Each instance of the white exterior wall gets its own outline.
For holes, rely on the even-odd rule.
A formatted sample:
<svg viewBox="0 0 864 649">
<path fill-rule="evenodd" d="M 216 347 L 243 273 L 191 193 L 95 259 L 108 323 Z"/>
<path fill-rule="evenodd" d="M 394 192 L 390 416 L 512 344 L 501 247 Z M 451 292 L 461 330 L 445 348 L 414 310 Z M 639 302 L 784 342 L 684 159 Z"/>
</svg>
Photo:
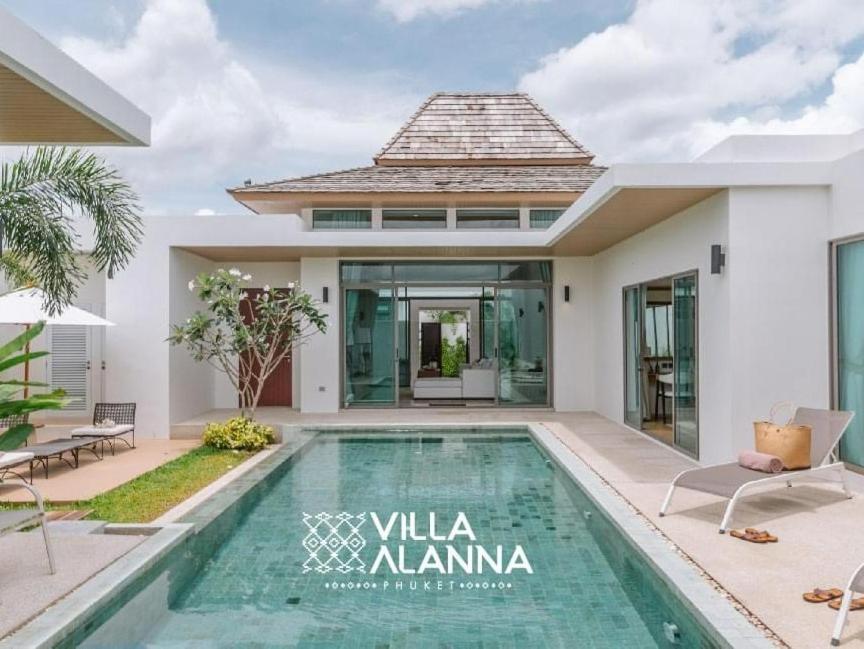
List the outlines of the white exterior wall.
<svg viewBox="0 0 864 649">
<path fill-rule="evenodd" d="M 552 318 L 552 336 L 551 343 L 553 382 L 553 405 L 556 411 L 569 411 L 592 410 L 594 406 L 594 328 L 593 259 L 582 257 L 562 257 L 553 259 Z M 564 302 L 564 286 L 570 286 L 570 302 Z"/>
<path fill-rule="evenodd" d="M 300 406 L 303 413 L 315 413 L 338 412 L 340 405 L 340 364 L 341 360 L 339 265 L 339 260 L 335 258 L 302 258 L 300 265 L 300 282 L 303 289 L 317 299 L 321 299 L 323 287 L 329 287 L 329 302 L 320 306 L 328 318 L 328 328 L 326 333 L 313 335 L 301 346 L 300 357 Z"/>
<path fill-rule="evenodd" d="M 722 192 L 599 254 L 594 258 L 593 277 L 594 313 L 594 411 L 623 424 L 624 384 L 623 330 L 623 287 L 695 269 L 698 273 L 699 350 L 700 460 L 719 461 L 728 451 L 730 375 L 728 362 L 729 334 L 728 327 L 729 283 L 726 275 L 710 275 L 710 245 L 716 243 L 727 246 L 728 213 L 728 192 Z"/>
<path fill-rule="evenodd" d="M 175 423 L 189 418 L 213 407 L 214 380 L 214 369 L 208 364 L 195 362 L 183 347 L 169 346 L 169 412 L 170 422 Z M 202 307 L 196 295 L 188 290 L 188 282 L 198 274 L 212 271 L 213 262 L 205 258 L 182 250 L 174 249 L 169 252 L 169 325 L 182 323 L 197 310 Z"/>
<path fill-rule="evenodd" d="M 824 408 L 829 406 L 830 385 L 829 250 L 828 246 L 830 193 L 829 188 L 737 188 L 730 191 L 728 271 L 731 300 L 728 321 L 731 340 L 730 355 L 725 361 L 731 373 L 731 420 L 720 460 L 729 460 L 741 449 L 753 447 L 752 421 L 767 417 L 771 404 L 788 399 L 801 406 Z"/>
</svg>

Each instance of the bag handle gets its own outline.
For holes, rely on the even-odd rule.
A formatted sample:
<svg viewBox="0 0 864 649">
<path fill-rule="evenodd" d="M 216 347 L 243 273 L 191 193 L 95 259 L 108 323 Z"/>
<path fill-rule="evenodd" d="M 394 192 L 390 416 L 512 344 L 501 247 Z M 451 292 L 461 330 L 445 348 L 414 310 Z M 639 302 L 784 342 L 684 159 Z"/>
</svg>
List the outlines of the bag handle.
<svg viewBox="0 0 864 649">
<path fill-rule="evenodd" d="M 786 408 L 789 408 L 790 414 L 784 425 L 789 425 L 793 421 L 795 413 L 797 410 L 796 404 L 792 401 L 779 401 L 772 405 L 769 412 L 769 421 L 775 424 L 779 424 L 776 420 L 777 414 Z"/>
</svg>

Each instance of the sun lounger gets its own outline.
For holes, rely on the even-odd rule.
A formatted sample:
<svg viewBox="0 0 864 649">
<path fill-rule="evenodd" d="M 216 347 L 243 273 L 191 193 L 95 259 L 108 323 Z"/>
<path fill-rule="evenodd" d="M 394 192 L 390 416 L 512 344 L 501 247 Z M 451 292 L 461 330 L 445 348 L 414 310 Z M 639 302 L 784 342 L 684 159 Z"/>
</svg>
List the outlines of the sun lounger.
<svg viewBox="0 0 864 649">
<path fill-rule="evenodd" d="M 51 574 L 55 574 L 55 563 L 51 544 L 47 528 L 43 501 L 40 493 L 32 486 L 25 484 L 4 485 L 0 480 L 0 486 L 19 487 L 27 489 L 34 497 L 36 508 L 16 509 L 0 511 L 0 536 L 10 533 L 22 528 L 37 525 L 41 526 L 48 557 L 49 567 Z M 13 452 L 9 453 L 0 453 L 0 471 L 10 466 L 14 466 L 32 459 L 34 455 L 24 452 Z"/>
<path fill-rule="evenodd" d="M 864 593 L 864 564 L 861 564 L 854 572 L 844 592 L 843 596 L 835 623 L 833 634 L 831 640 L 831 645 L 836 646 L 840 644 L 840 639 L 852 601 L 854 593 Z"/>
<path fill-rule="evenodd" d="M 34 466 L 39 465 L 43 467 L 45 478 L 49 478 L 48 469 L 48 463 L 50 459 L 54 458 L 64 462 L 74 469 L 78 467 L 80 450 L 90 451 L 96 458 L 101 460 L 102 456 L 97 452 L 96 447 L 102 440 L 95 438 L 61 438 L 46 442 L 23 447 L 19 451 L 27 454 L 28 457 L 13 464 L 7 464 L 0 469 L 0 479 L 7 474 L 12 474 L 26 482 L 33 483 L 33 472 Z M 12 470 L 16 466 L 29 465 L 29 481 L 20 474 Z M 64 455 L 72 455 L 72 462 Z"/>
<path fill-rule="evenodd" d="M 850 412 L 803 408 L 798 408 L 793 419 L 794 423 L 812 426 L 811 451 L 812 466 L 808 469 L 785 471 L 775 474 L 769 474 L 741 467 L 735 462 L 686 470 L 677 475 L 672 482 L 660 510 L 660 516 L 664 516 L 671 502 L 675 489 L 682 487 L 724 497 L 730 499 L 718 531 L 724 534 L 730 525 L 735 505 L 738 500 L 747 490 L 775 482 L 786 482 L 789 487 L 792 480 L 801 477 L 811 477 L 815 474 L 830 471 L 836 472 L 847 497 L 852 496 L 847 483 L 844 464 L 836 460 L 835 451 L 841 437 L 855 413 Z"/>
<path fill-rule="evenodd" d="M 136 403 L 97 403 L 94 408 L 93 425 L 87 427 L 77 428 L 72 431 L 72 438 L 100 438 L 109 445 L 112 455 L 115 455 L 115 443 L 120 440 L 130 448 L 135 448 L 135 417 Z M 115 425 L 110 427 L 99 426 L 107 420 L 113 421 Z M 121 436 L 131 434 L 131 443 Z"/>
</svg>

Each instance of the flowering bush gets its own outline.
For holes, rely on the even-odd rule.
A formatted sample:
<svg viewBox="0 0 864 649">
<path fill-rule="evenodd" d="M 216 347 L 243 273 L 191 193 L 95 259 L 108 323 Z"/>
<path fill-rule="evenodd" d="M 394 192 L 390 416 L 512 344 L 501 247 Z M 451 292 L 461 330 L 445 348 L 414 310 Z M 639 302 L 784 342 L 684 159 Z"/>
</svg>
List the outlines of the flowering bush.
<svg viewBox="0 0 864 649">
<path fill-rule="evenodd" d="M 207 425 L 203 434 L 203 441 L 205 445 L 218 449 L 241 450 L 257 451 L 274 442 L 275 437 L 273 428 L 242 417 L 236 417 L 223 422 L 212 422 Z"/>
<path fill-rule="evenodd" d="M 220 269 L 211 274 L 203 273 L 188 283 L 189 291 L 196 293 L 205 310 L 196 312 L 181 324 L 172 326 L 169 343 L 186 347 L 194 360 L 209 363 L 227 376 L 240 398 L 241 414 L 253 418 L 267 379 L 283 360 L 290 359 L 294 349 L 309 336 L 327 331 L 326 316 L 312 297 L 291 282 L 284 290 L 264 285 L 260 290 L 250 288 L 252 276 L 232 267 L 228 270 Z"/>
</svg>

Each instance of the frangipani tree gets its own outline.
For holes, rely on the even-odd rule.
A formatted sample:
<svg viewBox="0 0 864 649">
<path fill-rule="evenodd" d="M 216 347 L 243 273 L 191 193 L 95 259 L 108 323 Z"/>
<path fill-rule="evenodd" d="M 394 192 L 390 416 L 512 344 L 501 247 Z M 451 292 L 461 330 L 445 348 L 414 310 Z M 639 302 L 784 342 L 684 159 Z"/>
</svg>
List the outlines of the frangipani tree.
<svg viewBox="0 0 864 649">
<path fill-rule="evenodd" d="M 226 375 L 239 395 L 242 416 L 253 419 L 266 381 L 284 359 L 290 359 L 294 349 L 310 336 L 327 331 L 326 315 L 321 312 L 317 303 L 310 295 L 291 283 L 284 290 L 265 286 L 259 290 L 250 289 L 251 276 L 233 268 L 229 270 L 219 269 L 213 274 L 202 273 L 189 283 L 189 290 L 196 293 L 206 309 L 196 312 L 182 324 L 172 326 L 169 343 L 186 347 L 197 362 L 206 362 Z"/>
</svg>

